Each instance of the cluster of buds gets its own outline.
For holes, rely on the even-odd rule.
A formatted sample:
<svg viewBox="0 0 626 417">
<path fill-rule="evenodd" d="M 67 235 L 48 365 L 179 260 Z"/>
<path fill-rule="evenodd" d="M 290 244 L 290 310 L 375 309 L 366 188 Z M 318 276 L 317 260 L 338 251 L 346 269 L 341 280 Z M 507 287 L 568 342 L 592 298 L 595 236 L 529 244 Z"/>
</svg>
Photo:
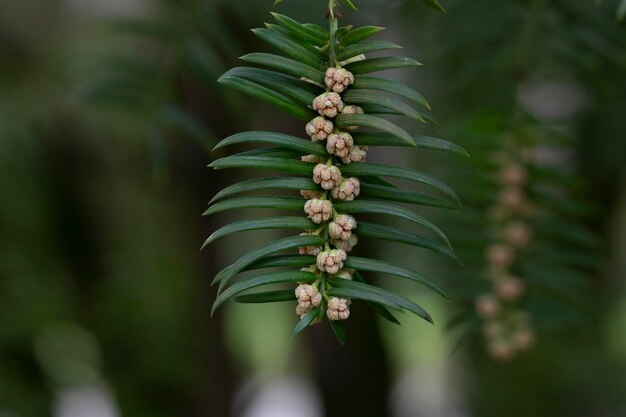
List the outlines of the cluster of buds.
<svg viewBox="0 0 626 417">
<path fill-rule="evenodd" d="M 336 93 L 341 93 L 345 91 L 349 86 L 353 84 L 355 80 L 354 75 L 350 72 L 342 68 L 328 68 L 325 74 L 325 83 L 327 87 L 331 90 Z"/>
<path fill-rule="evenodd" d="M 486 247 L 485 256 L 488 275 L 492 283 L 492 291 L 478 297 L 475 304 L 476 314 L 484 320 L 483 334 L 487 342 L 488 352 L 494 359 L 502 361 L 509 360 L 516 354 L 529 348 L 533 345 L 535 337 L 527 316 L 519 310 L 518 304 L 525 294 L 527 287 L 525 281 L 514 274 L 520 256 L 532 241 L 533 232 L 527 220 L 532 213 L 525 189 L 529 176 L 523 165 L 515 162 L 503 161 L 498 180 L 502 187 L 497 203 L 489 209 L 494 222 L 494 243 Z"/>
<path fill-rule="evenodd" d="M 300 247 L 299 250 L 299 254 L 301 255 L 305 255 L 316 256 L 323 250 L 323 246 L 307 246 L 305 247 Z M 310 233 L 303 233 L 300 235 L 310 235 Z"/>
<path fill-rule="evenodd" d="M 328 273 L 330 275 L 335 275 L 343 268 L 344 262 L 347 259 L 347 255 L 345 251 L 341 249 L 334 249 L 332 250 L 327 250 L 320 252 L 317 256 L 317 268 L 322 272 Z"/>
<path fill-rule="evenodd" d="M 333 122 L 321 116 L 318 116 L 312 120 L 307 124 L 305 129 L 307 134 L 314 141 L 322 141 L 327 139 L 329 135 L 333 132 L 334 128 Z"/>
<path fill-rule="evenodd" d="M 320 305 L 322 301 L 322 296 L 318 289 L 313 286 L 304 284 L 300 284 L 295 290 L 295 295 L 298 300 L 298 304 L 296 309 L 296 313 L 302 317 L 311 309 Z"/>
<path fill-rule="evenodd" d="M 342 110 L 342 114 L 347 114 L 345 115 L 354 114 L 364 114 L 364 110 L 360 107 L 355 105 L 348 105 L 343 107 L 345 108 Z M 344 129 L 351 131 L 357 130 L 359 126 L 348 126 Z"/>
<path fill-rule="evenodd" d="M 499 196 L 499 203 L 503 209 L 518 215 L 526 215 L 531 213 L 532 209 L 524 191 L 528 178 L 527 172 L 523 166 L 516 163 L 505 163 L 501 169 L 499 175 L 499 179 L 502 186 L 501 192 Z"/>
<path fill-rule="evenodd" d="M 354 247 L 358 244 L 358 239 L 357 235 L 353 234 L 351 234 L 349 238 L 350 239 L 345 240 L 341 239 L 332 239 L 331 242 L 334 247 L 335 245 L 335 248 L 343 250 L 344 252 L 348 252 L 352 251 Z"/>
<path fill-rule="evenodd" d="M 343 214 L 335 217 L 333 221 L 328 225 L 328 233 L 332 239 L 339 239 L 344 241 L 348 241 L 352 235 L 352 230 L 357 228 L 357 224 L 355 218 L 349 215 Z"/>
<path fill-rule="evenodd" d="M 343 158 L 347 157 L 351 152 L 354 146 L 354 142 L 352 136 L 348 133 L 343 132 L 339 133 L 334 133 L 328 136 L 326 147 L 328 153 Z"/>
<path fill-rule="evenodd" d="M 332 203 L 328 200 L 322 200 L 315 198 L 307 201 L 304 206 L 304 211 L 313 222 L 319 224 L 323 222 L 327 221 L 331 218 L 332 214 Z"/>
<path fill-rule="evenodd" d="M 324 190 L 331 190 L 339 185 L 341 180 L 341 172 L 338 167 L 333 165 L 329 166 L 326 164 L 322 164 L 320 163 L 314 167 L 313 172 L 313 179 L 315 183 L 320 185 Z"/>
<path fill-rule="evenodd" d="M 313 169 L 312 176 L 313 182 L 320 187 L 316 190 L 301 190 L 300 194 L 307 200 L 304 206 L 304 211 L 311 220 L 319 226 L 317 230 L 304 233 L 325 236 L 327 240 L 323 246 L 301 247 L 298 252 L 303 255 L 316 256 L 316 263 L 310 269 L 320 277 L 313 285 L 301 285 L 295 290 L 298 301 L 297 314 L 302 316 L 314 308 L 326 307 L 326 315 L 329 320 L 346 320 L 349 316 L 350 299 L 331 297 L 325 294 L 327 286 L 324 280 L 331 277 L 336 278 L 351 279 L 354 271 L 343 269 L 348 254 L 357 244 L 358 239 L 354 232 L 357 227 L 357 222 L 354 217 L 336 211 L 333 206 L 333 201 L 351 201 L 359 196 L 361 183 L 357 177 L 342 177 L 340 165 L 365 162 L 367 147 L 356 144 L 351 134 L 346 131 L 356 130 L 359 126 L 347 126 L 343 132 L 337 128 L 333 119 L 341 114 L 364 114 L 363 108 L 357 106 L 344 104 L 341 94 L 355 82 L 355 76 L 344 68 L 329 68 L 325 74 L 326 92 L 316 97 L 310 105 L 319 114 L 306 125 L 305 131 L 312 141 L 324 142 L 328 156 L 304 155 L 302 161 L 316 164 Z"/>
<path fill-rule="evenodd" d="M 322 94 L 318 96 L 313 100 L 312 107 L 316 111 L 321 115 L 329 118 L 333 118 L 340 114 L 344 108 L 344 104 L 341 97 L 338 93 L 332 92 L 328 92 Z"/>
<path fill-rule="evenodd" d="M 352 147 L 346 155 L 342 157 L 342 161 L 344 164 L 357 163 L 365 162 L 367 158 L 367 154 L 368 146 L 359 146 L 357 145 Z"/>
<path fill-rule="evenodd" d="M 506 361 L 512 359 L 515 355 L 531 348 L 534 344 L 536 336 L 534 331 L 530 325 L 527 315 L 520 312 L 509 314 L 504 320 L 487 322 L 483 325 L 482 331 L 484 336 L 488 342 L 487 348 L 489 353 L 495 360 L 502 361 Z"/>
<path fill-rule="evenodd" d="M 333 188 L 331 193 L 333 198 L 344 201 L 351 201 L 358 197 L 360 193 L 360 181 L 354 177 L 349 177 L 351 178 L 343 179 L 339 184 L 339 185 Z"/>
<path fill-rule="evenodd" d="M 349 306 L 352 302 L 348 299 L 333 297 L 328 302 L 328 306 L 326 314 L 329 320 L 333 321 L 342 320 L 347 320 L 350 314 Z"/>
</svg>

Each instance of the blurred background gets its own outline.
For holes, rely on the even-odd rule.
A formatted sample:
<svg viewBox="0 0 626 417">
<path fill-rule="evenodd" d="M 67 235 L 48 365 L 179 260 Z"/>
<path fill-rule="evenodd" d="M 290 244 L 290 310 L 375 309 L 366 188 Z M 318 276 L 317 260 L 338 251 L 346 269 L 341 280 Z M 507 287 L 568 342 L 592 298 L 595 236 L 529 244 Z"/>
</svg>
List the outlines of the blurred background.
<svg viewBox="0 0 626 417">
<path fill-rule="evenodd" d="M 426 64 L 418 70 L 388 73 L 421 91 L 429 100 L 440 127 L 412 126 L 413 131 L 439 136 L 464 146 L 474 159 L 419 150 L 411 153 L 380 150 L 371 158 L 405 164 L 444 178 L 468 201 L 466 214 L 481 214 L 481 182 L 471 180 L 481 172 L 482 154 L 499 148 L 498 138 L 523 124 L 538 132 L 559 132 L 559 164 L 577 199 L 575 223 L 593 235 L 592 266 L 575 267 L 576 281 L 564 268 L 558 277 L 579 306 L 564 326 L 539 326 L 534 349 L 504 364 L 487 356 L 481 335 L 446 326 L 449 319 L 468 311 L 465 288 L 483 254 L 462 249 L 477 238 L 474 229 L 466 228 L 464 213 L 425 212 L 452 236 L 468 268 L 404 247 L 381 245 L 362 247 L 365 252 L 376 250 L 426 273 L 453 296 L 450 304 L 414 286 L 389 281 L 431 311 L 437 326 L 404 315 L 401 328 L 381 321 L 357 304 L 347 325 L 347 346 L 339 346 L 327 326 L 317 326 L 293 341 L 289 334 L 296 320 L 292 305 L 230 305 L 208 318 L 215 290 L 208 286 L 213 275 L 245 251 L 273 238 L 271 232 L 229 237 L 200 253 L 200 245 L 212 231 L 243 213 L 200 216 L 215 191 L 249 173 L 208 170 L 212 146 L 222 138 L 242 130 L 272 130 L 301 135 L 302 123 L 218 85 L 215 80 L 246 52 L 269 50 L 249 30 L 271 20 L 272 0 L 0 0 L 0 215 L 0 417 L 115 417 L 119 416 L 260 417 L 377 417 L 626 416 L 626 181 L 626 23 L 617 17 L 626 10 L 619 0 L 445 0 L 449 14 L 441 15 L 416 0 L 361 0 L 359 13 L 345 12 L 349 23 L 386 26 L 382 37 L 405 46 L 404 54 Z M 274 9 L 298 20 L 324 24 L 325 1 L 287 0 Z"/>
</svg>

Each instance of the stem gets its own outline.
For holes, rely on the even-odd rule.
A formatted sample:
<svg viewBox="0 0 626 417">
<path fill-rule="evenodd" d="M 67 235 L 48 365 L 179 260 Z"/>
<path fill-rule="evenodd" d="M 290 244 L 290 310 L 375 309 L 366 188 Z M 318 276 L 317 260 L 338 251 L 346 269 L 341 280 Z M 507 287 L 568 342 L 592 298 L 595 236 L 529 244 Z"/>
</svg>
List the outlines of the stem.
<svg viewBox="0 0 626 417">
<path fill-rule="evenodd" d="M 339 66 L 336 58 L 336 49 L 337 39 L 336 34 L 338 27 L 338 17 L 335 12 L 336 4 L 335 0 L 329 0 L 329 16 L 330 20 L 329 27 L 330 36 L 329 47 L 329 66 Z"/>
</svg>

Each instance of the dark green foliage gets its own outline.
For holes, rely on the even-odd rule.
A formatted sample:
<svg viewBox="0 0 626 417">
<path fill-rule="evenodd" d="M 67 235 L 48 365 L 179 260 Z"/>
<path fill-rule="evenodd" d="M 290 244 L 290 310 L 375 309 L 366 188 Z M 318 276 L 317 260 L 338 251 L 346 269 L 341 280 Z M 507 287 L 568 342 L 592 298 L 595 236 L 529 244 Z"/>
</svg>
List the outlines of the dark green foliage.
<svg viewBox="0 0 626 417">
<path fill-rule="evenodd" d="M 400 47 L 393 43 L 369 38 L 380 31 L 379 27 L 338 27 L 332 8 L 329 32 L 314 25 L 300 23 L 286 16 L 273 13 L 276 24 L 267 24 L 265 28 L 252 31 L 282 54 L 250 53 L 240 59 L 267 68 L 245 67 L 232 68 L 219 78 L 220 83 L 268 103 L 297 118 L 308 121 L 314 118 L 313 101 L 321 94 L 329 91 L 324 84 L 326 70 L 342 62 L 346 70 L 354 74 L 354 88 L 348 88 L 341 96 L 344 104 L 360 106 L 366 114 L 339 114 L 334 121 L 335 129 L 373 129 L 353 133 L 355 146 L 409 146 L 467 155 L 458 145 L 433 137 L 411 134 L 394 122 L 378 115 L 400 115 L 419 122 L 433 121 L 422 111 L 430 109 L 428 103 L 417 91 L 398 82 L 362 74 L 391 69 L 415 67 L 421 64 L 411 58 L 397 57 L 364 58 L 362 54 Z M 340 213 L 398 217 L 422 227 L 434 234 L 443 244 L 412 232 L 359 221 L 355 232 L 360 236 L 378 241 L 389 240 L 435 251 L 457 259 L 445 234 L 434 224 L 412 210 L 390 202 L 406 202 L 421 206 L 458 208 L 459 200 L 455 192 L 443 182 L 421 172 L 397 166 L 368 163 L 347 163 L 333 157 L 323 143 L 280 133 L 252 131 L 235 134 L 217 143 L 216 150 L 232 145 L 256 143 L 272 146 L 217 159 L 210 166 L 215 169 L 238 168 L 269 170 L 298 176 L 251 179 L 227 187 L 214 197 L 205 215 L 238 208 L 271 208 L 285 210 L 304 210 L 305 199 L 280 196 L 234 196 L 241 193 L 271 190 L 301 190 L 323 194 L 323 190 L 312 180 L 315 163 L 301 161 L 299 156 L 305 154 L 310 159 L 337 166 L 344 178 L 360 178 L 364 199 L 349 201 L 333 200 L 333 217 Z M 244 220 L 222 227 L 207 239 L 205 246 L 223 236 L 251 230 L 300 228 L 310 232 L 301 236 L 281 239 L 248 253 L 218 274 L 213 282 L 220 283 L 219 296 L 212 310 L 231 298 L 244 303 L 266 303 L 295 299 L 286 290 L 241 294 L 250 288 L 288 282 L 311 283 L 326 297 L 352 298 L 365 301 L 386 319 L 398 323 L 388 309 L 400 311 L 405 309 L 431 322 L 431 318 L 422 308 L 405 298 L 364 282 L 356 270 L 391 274 L 416 282 L 444 296 L 444 292 L 435 284 L 413 271 L 387 262 L 349 256 L 339 274 L 334 276 L 316 268 L 314 255 L 276 255 L 281 251 L 320 245 L 329 251 L 329 234 L 324 223 L 320 226 L 305 218 L 275 217 L 266 219 Z M 242 271 L 286 266 L 302 267 L 307 279 L 302 279 L 301 273 L 284 271 L 247 278 L 229 287 L 230 279 Z M 441 193 L 440 197 L 398 187 L 379 177 L 387 177 L 408 180 L 431 187 Z M 294 337 L 315 321 L 324 317 L 325 298 L 319 307 L 307 310 L 293 331 Z M 346 339 L 340 323 L 331 320 L 332 328 L 341 344 Z M 427 2 L 433 7 L 441 9 L 437 2 Z M 347 273 L 354 281 L 342 279 Z"/>
</svg>

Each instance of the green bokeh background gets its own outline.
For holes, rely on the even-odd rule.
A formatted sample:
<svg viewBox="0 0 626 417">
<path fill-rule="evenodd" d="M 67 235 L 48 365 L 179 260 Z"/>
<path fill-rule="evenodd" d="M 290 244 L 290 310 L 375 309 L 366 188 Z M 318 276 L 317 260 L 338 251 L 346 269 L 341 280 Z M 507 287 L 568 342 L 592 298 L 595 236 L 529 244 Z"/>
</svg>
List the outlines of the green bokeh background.
<svg viewBox="0 0 626 417">
<path fill-rule="evenodd" d="M 360 13 L 345 12 L 350 23 L 386 26 L 385 38 L 406 46 L 403 53 L 426 64 L 416 71 L 392 74 L 428 96 L 441 127 L 421 130 L 463 144 L 463 132 L 481 133 L 479 120 L 486 115 L 506 118 L 516 109 L 520 76 L 570 83 L 584 93 L 584 106 L 566 122 L 575 137 L 571 170 L 586 184 L 586 199 L 598 207 L 587 223 L 603 240 L 602 267 L 592 278 L 584 323 L 541 335 L 536 349 L 507 364 L 495 363 L 484 354 L 477 337 L 456 348 L 456 336 L 445 331 L 445 323 L 457 307 L 408 284 L 391 281 L 384 286 L 396 288 L 424 306 L 435 317 L 436 327 L 404 314 L 401 327 L 391 327 L 357 305 L 347 326 L 348 344 L 338 346 L 328 328 L 319 326 L 293 341 L 289 336 L 296 319 L 291 305 L 228 305 L 212 319 L 208 316 L 215 291 L 208 286 L 213 275 L 240 254 L 278 235 L 262 232 L 230 237 L 200 253 L 199 248 L 209 233 L 242 213 L 200 217 L 209 199 L 220 187 L 250 175 L 228 171 L 212 172 L 205 166 L 221 154 L 209 151 L 219 139 L 247 128 L 301 134 L 301 123 L 220 86 L 214 81 L 244 53 L 268 49 L 247 30 L 270 20 L 271 0 L 28 0 L 0 1 L 0 337 L 0 417 L 76 416 L 258 416 L 259 392 L 286 378 L 300 377 L 314 394 L 309 415 L 273 400 L 276 416 L 381 416 L 569 417 L 626 415 L 626 136 L 626 26 L 614 18 L 618 2 L 583 0 L 453 0 L 445 2 L 450 14 L 438 14 L 416 0 L 360 0 Z M 451 288 L 459 278 L 447 261 L 402 247 L 371 244 L 363 248 L 430 274 L 434 281 Z M 463 183 L 456 156 L 384 151 L 372 158 L 402 164 L 447 177 L 453 186 Z M 60 406 L 69 392 L 83 386 L 102 393 L 117 414 L 105 414 L 93 403 L 77 415 Z M 276 9 L 299 20 L 324 24 L 324 1 L 287 0 Z"/>
</svg>

